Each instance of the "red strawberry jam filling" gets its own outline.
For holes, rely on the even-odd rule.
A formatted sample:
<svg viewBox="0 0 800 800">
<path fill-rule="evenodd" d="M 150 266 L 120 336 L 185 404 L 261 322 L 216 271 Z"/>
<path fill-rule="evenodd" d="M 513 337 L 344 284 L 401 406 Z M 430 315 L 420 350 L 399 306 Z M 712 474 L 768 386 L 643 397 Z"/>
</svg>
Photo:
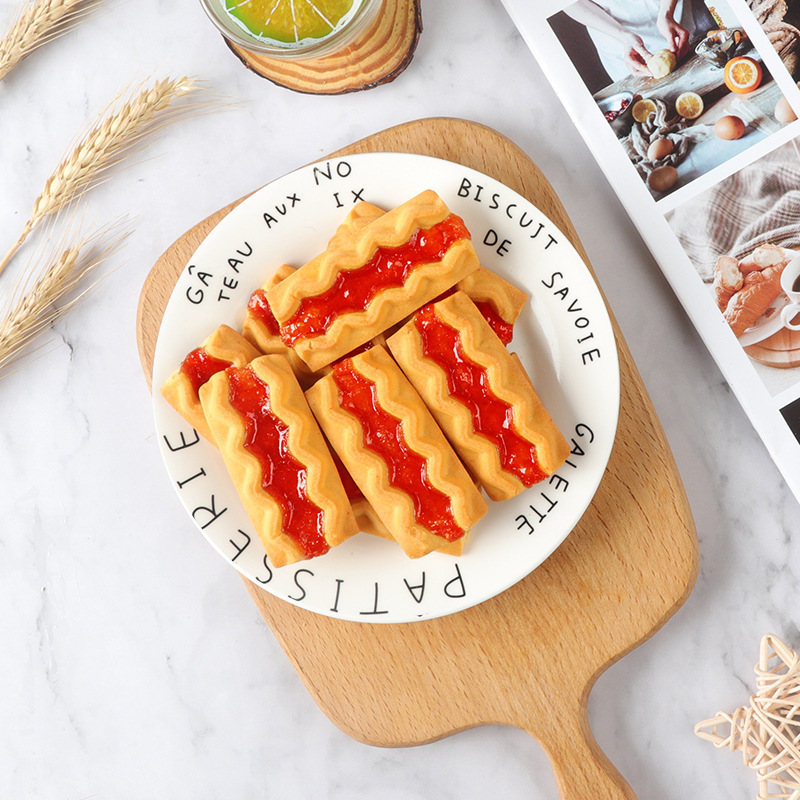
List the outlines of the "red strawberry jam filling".
<svg viewBox="0 0 800 800">
<path fill-rule="evenodd" d="M 215 358 L 211 356 L 202 348 L 197 348 L 189 353 L 181 364 L 180 371 L 187 376 L 196 396 L 199 391 L 200 387 L 206 383 L 213 375 L 225 369 L 231 365 L 230 361 Z"/>
<path fill-rule="evenodd" d="M 452 214 L 429 228 L 415 230 L 407 241 L 396 247 L 379 247 L 369 261 L 362 266 L 351 270 L 340 270 L 332 286 L 321 294 L 303 298 L 295 314 L 281 326 L 281 339 L 290 347 L 298 340 L 316 337 L 325 333 L 336 318 L 344 314 L 365 311 L 376 295 L 385 290 L 402 286 L 416 267 L 441 261 L 449 249 L 458 241 L 472 238 L 460 217 Z"/>
<path fill-rule="evenodd" d="M 506 346 L 512 341 L 513 335 L 513 324 L 506 321 L 502 318 L 493 304 L 488 301 L 478 301 L 472 300 L 484 318 L 501 341 Z M 435 303 L 446 298 L 458 291 L 457 287 L 453 287 L 440 295 L 431 302 Z"/>
<path fill-rule="evenodd" d="M 364 446 L 381 457 L 387 466 L 390 484 L 406 493 L 412 499 L 417 523 L 433 533 L 449 541 L 454 541 L 464 536 L 464 531 L 454 519 L 450 498 L 431 484 L 427 476 L 427 460 L 409 447 L 403 432 L 402 421 L 382 408 L 378 400 L 375 384 L 365 378 L 353 368 L 351 361 L 347 360 L 334 364 L 333 375 L 339 391 L 339 402 L 341 407 L 357 418 L 362 428 Z"/>
<path fill-rule="evenodd" d="M 249 368 L 241 369 L 229 368 L 229 404 L 241 417 L 245 426 L 244 448 L 258 459 L 261 469 L 261 487 L 280 506 L 282 513 L 282 532 L 296 542 L 308 558 L 325 554 L 330 548 L 324 537 L 324 518 L 322 510 L 310 500 L 306 492 L 307 470 L 289 451 L 288 436 L 290 428 L 271 411 L 269 387 Z"/>
<path fill-rule="evenodd" d="M 432 305 L 427 305 L 416 314 L 414 322 L 422 341 L 423 355 L 438 365 L 446 374 L 449 394 L 469 408 L 475 432 L 487 438 L 497 447 L 502 469 L 518 477 L 524 486 L 529 487 L 548 476 L 539 466 L 535 445 L 519 435 L 514 424 L 514 412 L 511 406 L 497 397 L 491 389 L 487 370 L 467 357 L 463 349 L 459 332 L 438 317 Z"/>
<path fill-rule="evenodd" d="M 262 323 L 270 334 L 275 335 L 279 335 L 279 326 L 267 301 L 265 291 L 259 288 L 254 291 L 251 296 L 248 303 L 248 309 L 253 315 L 257 319 Z"/>
<path fill-rule="evenodd" d="M 482 316 L 484 317 L 503 344 L 507 346 L 511 341 L 513 337 L 513 324 L 505 321 L 498 313 L 492 303 L 479 301 L 475 303 Z"/>
</svg>

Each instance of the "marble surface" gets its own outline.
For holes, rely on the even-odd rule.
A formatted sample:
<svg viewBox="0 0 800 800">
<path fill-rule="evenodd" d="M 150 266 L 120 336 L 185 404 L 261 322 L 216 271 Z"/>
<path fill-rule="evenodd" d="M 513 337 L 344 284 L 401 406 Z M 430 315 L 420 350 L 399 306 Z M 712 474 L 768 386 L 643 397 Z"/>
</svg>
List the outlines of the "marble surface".
<svg viewBox="0 0 800 800">
<path fill-rule="evenodd" d="M 74 137 L 122 87 L 154 75 L 196 75 L 235 104 L 172 126 L 86 200 L 86 219 L 102 223 L 126 214 L 131 234 L 98 288 L 54 327 L 40 356 L 0 382 L 0 797 L 42 799 L 174 797 L 299 798 L 556 798 L 557 790 L 545 754 L 525 733 L 497 726 L 472 730 L 427 746 L 396 750 L 372 749 L 345 736 L 318 710 L 236 576 L 191 526 L 166 478 L 155 440 L 150 400 L 135 346 L 135 315 L 140 288 L 155 259 L 183 230 L 224 204 L 301 164 L 385 127 L 424 116 L 451 115 L 486 123 L 514 140 L 540 165 L 562 198 L 581 236 L 664 425 L 687 490 L 699 533 L 701 561 L 697 586 L 686 604 L 661 631 L 602 675 L 590 698 L 590 720 L 598 741 L 643 800 L 719 799 L 755 797 L 757 783 L 738 755 L 716 750 L 692 734 L 695 722 L 748 702 L 761 636 L 769 631 L 800 648 L 796 610 L 800 556 L 797 504 L 498 0 L 423 1 L 424 30 L 414 61 L 392 84 L 337 98 L 296 95 L 248 73 L 229 53 L 195 0 L 110 3 L 78 29 L 34 54 L 0 84 L 0 229 L 4 246 L 15 239 L 43 182 Z"/>
</svg>

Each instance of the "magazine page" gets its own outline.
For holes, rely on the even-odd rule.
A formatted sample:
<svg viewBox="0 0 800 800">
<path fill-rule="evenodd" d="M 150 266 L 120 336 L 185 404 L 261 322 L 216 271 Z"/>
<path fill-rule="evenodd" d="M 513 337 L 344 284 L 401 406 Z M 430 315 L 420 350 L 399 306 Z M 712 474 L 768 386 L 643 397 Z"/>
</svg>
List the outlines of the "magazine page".
<svg viewBox="0 0 800 800">
<path fill-rule="evenodd" d="M 796 496 L 800 499 L 800 121 L 800 0 L 565 0 L 502 0 L 509 13 L 625 207 Z"/>
</svg>

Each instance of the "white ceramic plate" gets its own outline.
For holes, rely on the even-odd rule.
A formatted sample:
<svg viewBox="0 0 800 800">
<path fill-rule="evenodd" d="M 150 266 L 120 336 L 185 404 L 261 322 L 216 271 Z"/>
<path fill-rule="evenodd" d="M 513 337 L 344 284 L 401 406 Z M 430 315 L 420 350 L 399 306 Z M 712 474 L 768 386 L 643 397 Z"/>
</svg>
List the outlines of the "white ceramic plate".
<svg viewBox="0 0 800 800">
<path fill-rule="evenodd" d="M 475 605 L 507 589 L 542 563 L 573 529 L 591 501 L 603 475 L 615 437 L 619 402 L 619 367 L 615 340 L 606 307 L 590 272 L 562 232 L 524 198 L 493 179 L 457 164 L 423 156 L 379 153 L 331 159 L 286 175 L 253 194 L 223 219 L 198 248 L 180 275 L 165 312 L 155 352 L 153 377 L 155 424 L 168 475 L 190 517 L 220 554 L 253 582 L 288 602 L 325 615 L 362 622 L 397 623 L 450 614 Z M 490 504 L 489 512 L 473 529 L 463 555 L 457 558 L 437 553 L 415 560 L 408 559 L 395 544 L 361 533 L 319 558 L 280 568 L 272 568 L 238 498 L 217 450 L 198 436 L 160 396 L 158 389 L 186 356 L 222 322 L 240 330 L 249 296 L 282 262 L 298 267 L 322 250 L 351 205 L 361 198 L 388 209 L 429 188 L 438 192 L 453 211 L 465 219 L 482 263 L 526 291 L 531 297 L 518 322 L 510 349 L 518 353 L 552 416 L 572 446 L 572 455 L 555 476 L 508 501 Z"/>
</svg>

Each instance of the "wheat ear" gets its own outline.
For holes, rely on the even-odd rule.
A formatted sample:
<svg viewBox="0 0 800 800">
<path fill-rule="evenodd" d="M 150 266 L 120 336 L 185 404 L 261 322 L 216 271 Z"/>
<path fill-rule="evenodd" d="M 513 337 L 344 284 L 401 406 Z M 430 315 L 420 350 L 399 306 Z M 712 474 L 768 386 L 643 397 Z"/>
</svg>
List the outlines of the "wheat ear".
<svg viewBox="0 0 800 800">
<path fill-rule="evenodd" d="M 0 42 L 0 80 L 36 49 L 73 28 L 102 2 L 102 0 L 31 0 L 31 2 L 20 4 L 17 13 L 11 17 Z"/>
<path fill-rule="evenodd" d="M 45 264 L 38 277 L 28 289 L 31 279 L 21 279 L 15 291 L 7 298 L 0 323 L 0 378 L 7 373 L 9 367 L 20 359 L 36 338 L 85 295 L 96 283 L 85 284 L 85 278 L 118 250 L 126 234 L 118 232 L 112 235 L 118 226 L 113 225 L 102 230 L 84 234 L 72 246 L 65 246 L 61 243 L 54 245 L 48 253 L 40 257 L 39 262 Z M 29 272 L 37 272 L 38 262 L 31 266 Z"/>
<path fill-rule="evenodd" d="M 126 100 L 127 92 L 113 101 L 104 117 L 80 139 L 75 147 L 61 162 L 46 182 L 44 189 L 34 203 L 31 215 L 18 239 L 0 262 L 0 275 L 34 228 L 46 217 L 63 209 L 93 186 L 113 167 L 120 163 L 126 153 L 141 144 L 144 137 L 175 117 L 189 112 L 192 107 L 182 104 L 175 105 L 176 100 L 198 90 L 197 84 L 187 76 L 175 79 L 163 79 L 131 93 L 131 99 Z"/>
</svg>

